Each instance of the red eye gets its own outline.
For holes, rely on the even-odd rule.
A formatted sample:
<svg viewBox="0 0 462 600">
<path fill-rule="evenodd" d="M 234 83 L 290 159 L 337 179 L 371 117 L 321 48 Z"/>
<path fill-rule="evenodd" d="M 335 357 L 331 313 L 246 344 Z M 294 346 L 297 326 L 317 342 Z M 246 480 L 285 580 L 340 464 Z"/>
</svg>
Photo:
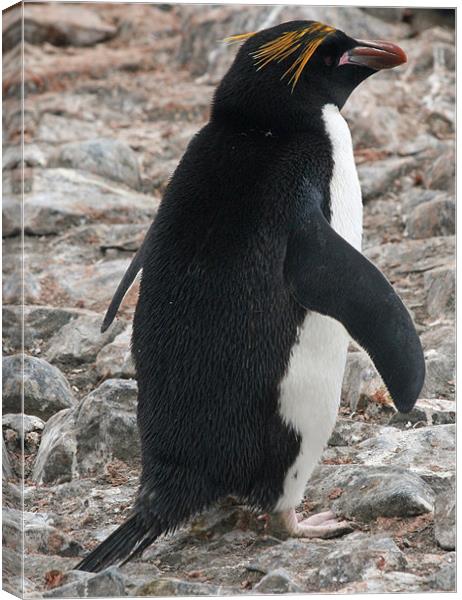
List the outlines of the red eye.
<svg viewBox="0 0 462 600">
<path fill-rule="evenodd" d="M 332 66 L 332 65 L 334 62 L 334 58 L 331 56 L 325 56 L 324 58 L 324 62 L 326 66 Z"/>
</svg>

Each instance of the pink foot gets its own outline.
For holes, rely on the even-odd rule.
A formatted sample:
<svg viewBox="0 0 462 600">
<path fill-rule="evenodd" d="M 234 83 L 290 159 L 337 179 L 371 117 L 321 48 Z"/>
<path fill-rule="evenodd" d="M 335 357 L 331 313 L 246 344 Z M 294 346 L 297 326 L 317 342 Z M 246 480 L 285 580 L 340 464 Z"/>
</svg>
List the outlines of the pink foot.
<svg viewBox="0 0 462 600">
<path fill-rule="evenodd" d="M 346 521 L 338 521 L 332 511 L 331 511 L 316 514 L 299 522 L 295 510 L 293 509 L 281 513 L 282 520 L 289 534 L 294 537 L 318 538 L 322 538 L 326 539 L 341 536 L 354 530 L 352 524 Z"/>
</svg>

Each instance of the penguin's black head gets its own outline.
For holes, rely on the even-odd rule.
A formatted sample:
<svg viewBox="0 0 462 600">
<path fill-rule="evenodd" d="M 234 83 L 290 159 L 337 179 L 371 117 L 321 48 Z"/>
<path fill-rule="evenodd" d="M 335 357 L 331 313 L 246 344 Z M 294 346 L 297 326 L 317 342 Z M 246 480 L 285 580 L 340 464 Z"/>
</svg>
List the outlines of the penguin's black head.
<svg viewBox="0 0 462 600">
<path fill-rule="evenodd" d="M 259 32 L 232 36 L 229 41 L 245 40 L 229 70 L 218 87 L 215 96 L 212 114 L 254 124 L 262 127 L 287 128 L 300 128 L 327 104 L 334 104 L 341 109 L 351 93 L 363 80 L 380 70 L 395 67 L 407 61 L 403 50 L 390 42 L 357 40 L 332 27 L 312 21 L 292 21 Z"/>
</svg>

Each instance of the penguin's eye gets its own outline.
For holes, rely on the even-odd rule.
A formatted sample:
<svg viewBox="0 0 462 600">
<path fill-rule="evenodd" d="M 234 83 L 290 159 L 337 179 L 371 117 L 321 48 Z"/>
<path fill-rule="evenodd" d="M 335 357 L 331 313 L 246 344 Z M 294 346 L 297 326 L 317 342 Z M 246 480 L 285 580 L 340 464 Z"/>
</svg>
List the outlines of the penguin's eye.
<svg viewBox="0 0 462 600">
<path fill-rule="evenodd" d="M 330 56 L 328 55 L 324 57 L 324 64 L 327 66 L 331 66 L 333 65 L 335 60 L 333 56 Z"/>
</svg>

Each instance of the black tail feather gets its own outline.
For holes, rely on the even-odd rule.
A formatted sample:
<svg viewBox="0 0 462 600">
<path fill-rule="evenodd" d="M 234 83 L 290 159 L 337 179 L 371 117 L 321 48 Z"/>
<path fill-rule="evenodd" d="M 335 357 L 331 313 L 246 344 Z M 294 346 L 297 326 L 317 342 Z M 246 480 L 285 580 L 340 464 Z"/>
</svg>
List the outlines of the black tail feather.
<svg viewBox="0 0 462 600">
<path fill-rule="evenodd" d="M 135 514 L 118 528 L 74 568 L 77 570 L 92 572 L 98 572 L 115 563 L 120 563 L 124 564 L 136 556 L 139 556 L 162 532 L 159 523 L 157 522 L 147 530 L 145 525 L 139 514 Z"/>
</svg>

